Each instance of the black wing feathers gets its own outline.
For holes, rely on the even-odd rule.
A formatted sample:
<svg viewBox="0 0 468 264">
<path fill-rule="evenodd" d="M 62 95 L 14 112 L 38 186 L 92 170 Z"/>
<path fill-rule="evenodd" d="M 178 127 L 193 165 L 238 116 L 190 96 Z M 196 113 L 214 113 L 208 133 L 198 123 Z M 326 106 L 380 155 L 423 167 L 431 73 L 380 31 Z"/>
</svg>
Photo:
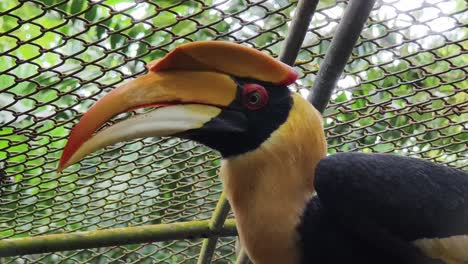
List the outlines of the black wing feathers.
<svg viewBox="0 0 468 264">
<path fill-rule="evenodd" d="M 341 153 L 330 156 L 320 161 L 317 167 L 315 177 L 315 186 L 323 206 L 337 215 L 343 216 L 344 221 L 356 222 L 352 219 L 345 219 L 351 217 L 358 217 L 377 224 L 390 233 L 407 241 L 411 241 L 421 238 L 432 238 L 468 234 L 468 173 L 444 166 L 418 159 L 386 154 Z"/>
<path fill-rule="evenodd" d="M 317 195 L 309 201 L 297 229 L 299 236 L 299 246 L 302 257 L 301 263 L 306 264 L 318 263 L 337 264 L 348 263 L 371 264 L 443 264 L 440 261 L 431 259 L 425 255 L 411 243 L 408 243 L 397 238 L 372 223 L 360 221 L 352 225 L 353 229 L 340 223 L 343 219 L 330 212 L 322 205 L 319 197 Z M 364 230 L 364 232 L 356 232 L 356 230 Z"/>
</svg>

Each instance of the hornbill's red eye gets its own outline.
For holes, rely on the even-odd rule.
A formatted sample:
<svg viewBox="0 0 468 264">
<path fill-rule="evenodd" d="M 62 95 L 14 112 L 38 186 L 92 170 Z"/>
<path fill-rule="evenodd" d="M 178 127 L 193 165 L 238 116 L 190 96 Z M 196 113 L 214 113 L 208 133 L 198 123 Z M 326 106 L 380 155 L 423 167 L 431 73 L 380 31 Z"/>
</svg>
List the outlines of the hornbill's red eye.
<svg viewBox="0 0 468 264">
<path fill-rule="evenodd" d="M 260 109 L 265 106 L 268 102 L 269 97 L 268 93 L 264 87 L 258 84 L 246 84 L 244 85 L 242 101 L 245 107 L 246 107 L 250 110 L 256 110 Z"/>
</svg>

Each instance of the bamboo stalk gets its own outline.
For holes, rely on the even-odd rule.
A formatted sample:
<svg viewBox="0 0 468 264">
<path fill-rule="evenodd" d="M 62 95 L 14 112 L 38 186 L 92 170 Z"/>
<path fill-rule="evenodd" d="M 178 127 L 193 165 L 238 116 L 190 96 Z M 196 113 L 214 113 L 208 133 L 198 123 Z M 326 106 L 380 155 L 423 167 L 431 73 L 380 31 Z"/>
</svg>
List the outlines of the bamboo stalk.
<svg viewBox="0 0 468 264">
<path fill-rule="evenodd" d="M 145 243 L 181 239 L 191 239 L 215 236 L 221 237 L 237 235 L 234 219 L 228 219 L 221 228 L 215 230 L 210 227 L 210 220 L 184 222 L 180 223 L 150 225 L 90 231 L 46 235 L 30 237 L 5 239 L 0 240 L 0 257 L 61 251 L 112 246 L 130 244 Z"/>
<path fill-rule="evenodd" d="M 223 228 L 223 224 L 228 216 L 230 210 L 230 206 L 228 202 L 225 197 L 225 193 L 223 192 L 220 197 L 214 212 L 213 211 L 212 217 L 210 221 L 209 227 L 213 232 L 217 232 Z M 217 241 L 219 236 L 213 235 L 208 238 L 204 239 L 200 253 L 197 263 L 200 264 L 208 264 L 210 263 L 215 250 Z"/>
</svg>

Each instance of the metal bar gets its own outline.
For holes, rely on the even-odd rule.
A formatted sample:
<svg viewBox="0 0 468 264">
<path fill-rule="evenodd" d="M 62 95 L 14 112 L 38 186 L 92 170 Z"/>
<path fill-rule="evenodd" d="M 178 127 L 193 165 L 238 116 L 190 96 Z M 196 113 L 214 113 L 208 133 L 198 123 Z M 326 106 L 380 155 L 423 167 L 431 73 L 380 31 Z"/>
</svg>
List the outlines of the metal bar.
<svg viewBox="0 0 468 264">
<path fill-rule="evenodd" d="M 279 60 L 289 65 L 293 66 L 297 57 L 314 13 L 318 4 L 319 0 L 300 0 L 296 9 L 294 17 L 292 21 L 289 33 L 285 41 L 280 55 Z M 245 251 L 239 245 L 240 249 L 239 253 L 237 256 L 236 264 L 244 264 L 251 263 Z"/>
<path fill-rule="evenodd" d="M 179 223 L 151 225 L 91 231 L 46 235 L 31 237 L 6 239 L 0 240 L 0 257 L 13 256 L 28 254 L 33 254 L 71 250 L 113 246 L 118 245 L 143 243 L 165 241 L 179 239 L 190 239 L 214 236 L 236 236 L 237 233 L 234 219 L 227 219 L 223 226 L 215 231 L 211 230 L 209 220 L 199 221 L 194 221 Z"/>
<path fill-rule="evenodd" d="M 295 15 L 291 23 L 290 31 L 284 43 L 279 59 L 283 62 L 289 65 L 293 65 L 296 59 L 306 34 L 313 15 L 319 1 L 317 0 L 300 0 L 297 7 L 295 11 Z"/>
<path fill-rule="evenodd" d="M 327 105 L 338 80 L 339 79 L 350 56 L 356 42 L 359 37 L 363 27 L 368 18 L 376 0 L 350 0 L 343 17 L 339 24 L 335 34 L 325 56 L 324 60 L 321 64 L 317 77 L 313 85 L 308 99 L 314 106 L 317 110 L 323 113 Z"/>
<path fill-rule="evenodd" d="M 209 229 L 214 232 L 218 232 L 224 227 L 222 226 L 228 215 L 230 210 L 230 205 L 225 197 L 225 193 L 223 192 L 212 215 L 209 226 Z M 200 264 L 208 264 L 210 263 L 215 250 L 217 241 L 219 236 L 214 235 L 206 239 L 204 239 L 200 253 L 197 263 Z"/>
</svg>

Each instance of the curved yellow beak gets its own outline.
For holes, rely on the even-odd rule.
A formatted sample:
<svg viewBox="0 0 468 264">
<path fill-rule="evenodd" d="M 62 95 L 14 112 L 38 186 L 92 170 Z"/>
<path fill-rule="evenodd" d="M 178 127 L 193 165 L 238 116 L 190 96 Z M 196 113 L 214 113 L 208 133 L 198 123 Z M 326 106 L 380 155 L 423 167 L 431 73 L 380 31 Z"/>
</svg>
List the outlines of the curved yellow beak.
<svg viewBox="0 0 468 264">
<path fill-rule="evenodd" d="M 170 71 L 158 73 L 152 72 L 130 81 L 115 89 L 101 99 L 83 115 L 80 121 L 73 129 L 61 157 L 58 169 L 60 171 L 78 161 L 89 154 L 108 145 L 137 138 L 152 136 L 167 136 L 193 129 L 199 128 L 216 116 L 236 98 L 237 84 L 227 75 L 219 73 L 209 72 L 179 71 Z M 129 119 L 101 131 L 93 136 L 96 131 L 110 119 L 115 116 L 133 109 L 147 106 L 165 106 L 146 114 Z"/>
<path fill-rule="evenodd" d="M 74 128 L 66 145 L 59 163 L 58 170 L 60 171 L 81 159 L 92 152 L 104 147 L 118 142 L 147 136 L 194 135 L 192 131 L 202 127 L 212 120 L 217 119 L 200 131 L 208 131 L 214 132 L 227 131 L 241 134 L 246 123 L 244 116 L 240 113 L 227 115 L 216 119 L 219 114 L 235 100 L 238 92 L 237 84 L 231 76 L 255 79 L 276 84 L 288 84 L 295 81 L 297 75 L 292 68 L 254 49 L 237 44 L 219 41 L 202 41 L 183 45 L 173 50 L 163 58 L 148 65 L 149 73 L 126 83 L 115 89 L 100 100 L 84 114 L 80 121 Z M 149 113 L 126 120 L 96 133 L 98 129 L 114 116 L 127 111 L 146 106 L 164 106 Z"/>
</svg>

